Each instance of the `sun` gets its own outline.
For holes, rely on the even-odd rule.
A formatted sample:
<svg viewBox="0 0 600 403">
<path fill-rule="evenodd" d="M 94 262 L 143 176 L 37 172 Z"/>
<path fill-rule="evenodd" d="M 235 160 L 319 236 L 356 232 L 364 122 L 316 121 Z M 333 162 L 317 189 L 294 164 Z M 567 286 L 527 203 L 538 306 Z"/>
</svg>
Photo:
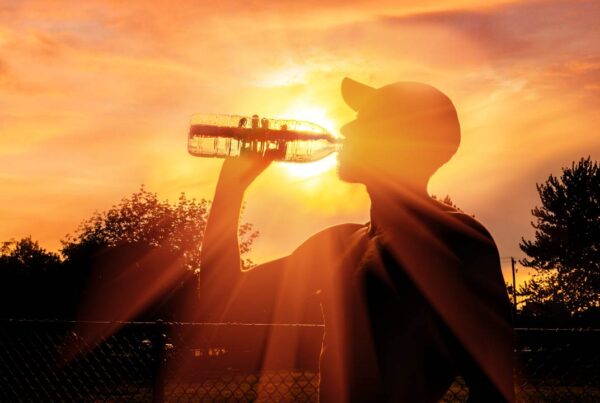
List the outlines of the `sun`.
<svg viewBox="0 0 600 403">
<path fill-rule="evenodd" d="M 336 168 L 337 162 L 336 155 L 330 155 L 318 161 L 307 163 L 282 163 L 283 170 L 284 168 L 287 174 L 295 178 L 310 178 L 321 175 Z"/>
<path fill-rule="evenodd" d="M 314 106 L 296 105 L 285 112 L 281 114 L 282 118 L 286 118 L 307 121 L 317 124 L 325 129 L 334 136 L 338 137 L 338 135 L 335 122 L 329 117 L 325 108 Z M 307 163 L 281 163 L 280 166 L 285 170 L 287 174 L 295 178 L 310 178 L 321 175 L 334 169 L 337 164 L 337 159 L 335 153 L 315 162 Z"/>
</svg>

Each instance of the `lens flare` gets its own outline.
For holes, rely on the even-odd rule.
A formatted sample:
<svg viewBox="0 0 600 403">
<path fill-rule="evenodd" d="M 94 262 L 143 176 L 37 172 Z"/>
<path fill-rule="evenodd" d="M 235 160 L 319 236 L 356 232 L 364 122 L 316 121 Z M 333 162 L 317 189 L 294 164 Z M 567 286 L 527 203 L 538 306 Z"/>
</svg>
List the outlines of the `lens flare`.
<svg viewBox="0 0 600 403">
<path fill-rule="evenodd" d="M 294 105 L 280 115 L 288 118 L 312 122 L 326 129 L 331 134 L 336 137 L 340 137 L 334 120 L 329 117 L 328 112 L 325 108 L 317 106 L 309 106 L 303 102 Z M 279 164 L 289 176 L 300 179 L 306 179 L 315 177 L 323 174 L 335 168 L 337 164 L 337 160 L 335 155 L 331 155 L 323 159 L 310 163 L 296 164 L 298 163 L 285 163 Z"/>
<path fill-rule="evenodd" d="M 287 174 L 295 178 L 302 179 L 312 178 L 313 177 L 318 176 L 335 168 L 337 163 L 337 159 L 335 153 L 320 160 L 310 163 L 305 163 L 301 164 L 295 163 L 281 163 Z"/>
</svg>

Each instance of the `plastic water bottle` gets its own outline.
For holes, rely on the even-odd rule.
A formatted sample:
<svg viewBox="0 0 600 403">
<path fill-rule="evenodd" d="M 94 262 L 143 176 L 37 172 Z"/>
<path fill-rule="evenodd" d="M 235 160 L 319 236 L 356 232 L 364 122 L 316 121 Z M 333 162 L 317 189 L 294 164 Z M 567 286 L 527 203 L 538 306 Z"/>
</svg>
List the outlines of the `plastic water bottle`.
<svg viewBox="0 0 600 403">
<path fill-rule="evenodd" d="M 202 157 L 238 157 L 246 153 L 254 153 L 277 161 L 298 162 L 312 162 L 323 158 L 338 150 L 341 146 L 338 139 L 316 124 L 304 121 L 280 119 L 260 119 L 258 115 L 251 116 L 204 114 L 197 114 L 192 117 L 188 138 L 188 150 L 191 155 Z"/>
</svg>

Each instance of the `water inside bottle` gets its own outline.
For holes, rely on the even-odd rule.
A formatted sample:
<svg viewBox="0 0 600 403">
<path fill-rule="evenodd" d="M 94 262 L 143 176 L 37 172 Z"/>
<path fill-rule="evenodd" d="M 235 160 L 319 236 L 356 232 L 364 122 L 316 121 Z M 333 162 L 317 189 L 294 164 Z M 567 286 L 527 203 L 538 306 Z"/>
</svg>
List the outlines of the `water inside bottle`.
<svg viewBox="0 0 600 403">
<path fill-rule="evenodd" d="M 200 114 L 193 116 L 188 139 L 188 151 L 193 155 L 203 157 L 237 157 L 245 153 L 253 153 L 276 160 L 294 162 L 308 162 L 318 160 L 336 151 L 339 147 L 338 140 L 321 127 L 311 122 L 281 119 L 261 119 L 256 115 L 251 117 L 236 115 L 208 115 Z"/>
</svg>

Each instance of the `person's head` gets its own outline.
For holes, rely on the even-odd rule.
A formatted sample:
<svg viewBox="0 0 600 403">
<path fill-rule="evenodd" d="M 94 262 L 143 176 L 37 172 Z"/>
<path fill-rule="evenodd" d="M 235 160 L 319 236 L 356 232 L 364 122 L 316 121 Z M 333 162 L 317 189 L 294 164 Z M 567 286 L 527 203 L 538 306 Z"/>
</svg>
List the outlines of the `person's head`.
<svg viewBox="0 0 600 403">
<path fill-rule="evenodd" d="M 343 126 L 340 131 L 344 136 L 343 148 L 338 157 L 339 163 L 339 177 L 344 181 L 362 183 L 368 186 L 379 186 L 383 184 L 418 187 L 425 185 L 434 172 L 450 159 L 456 151 L 460 142 L 460 128 L 455 108 L 449 98 L 440 91 L 429 85 L 413 82 L 399 82 L 376 89 L 347 78 L 342 81 L 342 95 L 346 103 L 358 113 L 356 119 Z"/>
</svg>

